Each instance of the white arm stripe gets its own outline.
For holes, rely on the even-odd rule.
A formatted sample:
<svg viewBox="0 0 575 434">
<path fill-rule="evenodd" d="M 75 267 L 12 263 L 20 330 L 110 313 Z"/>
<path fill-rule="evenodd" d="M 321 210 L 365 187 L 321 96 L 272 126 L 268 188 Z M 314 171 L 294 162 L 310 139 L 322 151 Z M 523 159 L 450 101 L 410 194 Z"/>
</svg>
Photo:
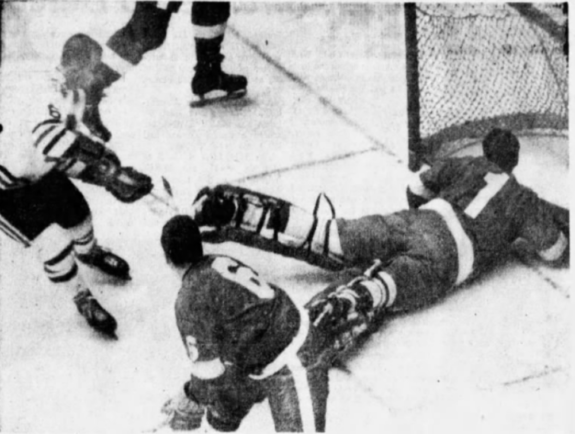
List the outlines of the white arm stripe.
<svg viewBox="0 0 575 434">
<path fill-rule="evenodd" d="M 435 211 L 442 216 L 452 235 L 456 244 L 458 256 L 458 272 L 456 284 L 462 283 L 471 273 L 473 269 L 474 255 L 473 244 L 465 232 L 460 222 L 451 205 L 446 201 L 442 199 L 434 199 L 421 207 L 420 209 L 426 209 Z"/>
<path fill-rule="evenodd" d="M 420 170 L 412 175 L 410 181 L 408 185 L 408 189 L 415 195 L 419 196 L 426 199 L 431 199 L 436 195 L 424 185 L 421 179 L 422 174 L 430 169 L 430 166 L 424 165 Z"/>
<path fill-rule="evenodd" d="M 567 247 L 568 241 L 565 235 L 561 231 L 557 240 L 554 245 L 547 249 L 539 252 L 540 257 L 546 261 L 553 261 L 559 259 Z"/>
<path fill-rule="evenodd" d="M 102 58 L 102 62 L 112 69 L 116 72 L 123 76 L 130 70 L 134 67 L 134 65 L 120 56 L 110 48 L 104 45 L 103 48 Z"/>
<path fill-rule="evenodd" d="M 195 38 L 208 39 L 212 39 L 224 35 L 227 23 L 222 23 L 224 24 L 220 24 L 212 26 L 205 26 L 193 25 L 193 32 Z"/>
<path fill-rule="evenodd" d="M 192 363 L 191 368 L 191 374 L 196 377 L 200 379 L 213 379 L 218 377 L 222 375 L 225 371 L 225 367 L 219 358 L 215 358 L 215 359 L 207 361 L 196 361 Z"/>
</svg>

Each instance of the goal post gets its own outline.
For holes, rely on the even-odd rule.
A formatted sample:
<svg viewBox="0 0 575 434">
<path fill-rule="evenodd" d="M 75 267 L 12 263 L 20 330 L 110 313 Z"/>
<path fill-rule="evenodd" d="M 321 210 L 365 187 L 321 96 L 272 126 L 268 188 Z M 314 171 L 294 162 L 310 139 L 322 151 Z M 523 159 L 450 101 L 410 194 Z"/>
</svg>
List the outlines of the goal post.
<svg viewBox="0 0 575 434">
<path fill-rule="evenodd" d="M 405 25 L 409 163 L 410 170 L 417 170 L 423 162 L 430 162 L 451 154 L 471 140 L 476 142 L 494 127 L 510 129 L 517 134 L 567 135 L 568 121 L 568 56 L 566 4 L 486 3 L 405 3 L 404 8 Z"/>
</svg>

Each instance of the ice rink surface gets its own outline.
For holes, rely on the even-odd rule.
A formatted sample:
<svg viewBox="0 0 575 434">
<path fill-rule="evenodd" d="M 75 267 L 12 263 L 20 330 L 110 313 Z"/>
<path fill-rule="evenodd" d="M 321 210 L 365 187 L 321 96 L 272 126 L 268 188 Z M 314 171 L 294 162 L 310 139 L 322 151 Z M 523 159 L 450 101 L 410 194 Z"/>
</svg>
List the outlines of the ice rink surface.
<svg viewBox="0 0 575 434">
<path fill-rule="evenodd" d="M 335 204 L 339 216 L 353 217 L 405 208 L 404 188 L 408 180 L 404 35 L 402 7 L 394 4 L 344 5 L 241 3 L 234 6 L 224 46 L 224 70 L 249 76 L 248 95 L 242 100 L 200 108 L 190 108 L 190 83 L 195 59 L 189 3 L 173 18 L 166 42 L 111 88 L 101 107 L 103 119 L 113 133 L 112 145 L 125 164 L 170 180 L 178 206 L 184 211 L 201 187 L 228 181 L 279 196 L 311 210 L 317 193 L 325 191 Z M 331 370 L 327 432 L 441 433 L 572 433 L 570 271 L 526 266 L 511 257 L 508 263 L 432 307 L 388 321 L 342 369 Z M 88 328 L 66 292 L 48 283 L 33 253 L 0 235 L 0 312 L 1 336 L 0 431 L 5 432 L 141 432 L 157 426 L 161 404 L 179 389 L 188 376 L 187 361 L 175 324 L 173 306 L 179 283 L 165 265 L 158 239 L 165 218 L 151 211 L 143 202 L 125 206 L 99 188 L 79 184 L 91 204 L 98 240 L 131 262 L 133 280 L 121 287 L 87 270 L 91 289 L 119 322 L 118 342 L 103 341 Z M 0 120 L 4 127 L 0 143 L 18 139 L 28 145 L 27 131 L 46 116 L 44 95 L 65 39 L 79 31 L 103 41 L 128 20 L 131 12 L 130 2 L 104 2 L 18 2 L 5 4 L 2 43 Z M 550 201 L 569 206 L 567 140 L 524 137 L 517 177 Z M 239 258 L 288 291 L 301 304 L 335 277 L 329 273 L 300 262 L 230 243 L 207 246 L 207 252 L 221 252 Z M 266 402 L 255 407 L 240 428 L 245 432 L 273 432 L 273 425 Z"/>
</svg>

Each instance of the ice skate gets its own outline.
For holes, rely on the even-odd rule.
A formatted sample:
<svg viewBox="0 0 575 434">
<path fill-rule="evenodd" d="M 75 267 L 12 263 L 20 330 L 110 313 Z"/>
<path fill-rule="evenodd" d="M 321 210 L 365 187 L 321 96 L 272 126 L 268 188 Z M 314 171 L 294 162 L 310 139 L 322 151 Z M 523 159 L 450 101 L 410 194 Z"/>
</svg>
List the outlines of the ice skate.
<svg viewBox="0 0 575 434">
<path fill-rule="evenodd" d="M 221 44 L 223 40 L 223 36 L 210 39 L 195 38 L 197 64 L 195 68 L 195 74 L 192 80 L 191 85 L 192 91 L 199 99 L 189 104 L 193 107 L 200 107 L 207 104 L 230 99 L 239 98 L 245 95 L 247 91 L 247 81 L 246 77 L 239 75 L 228 74 L 221 70 L 221 65 L 224 57 L 220 52 Z"/>
<path fill-rule="evenodd" d="M 197 67 L 192 83 L 192 92 L 198 96 L 198 100 L 194 101 L 190 104 L 193 107 L 201 107 L 209 104 L 231 99 L 235 99 L 243 97 L 247 92 L 247 80 L 245 76 L 228 74 L 221 71 L 219 64 L 213 70 L 202 70 Z M 222 96 L 221 92 L 226 92 Z"/>
<path fill-rule="evenodd" d="M 97 245 L 88 254 L 82 255 L 78 255 L 78 259 L 82 262 L 120 280 L 130 280 L 130 268 L 128 263 L 123 259 L 117 255 Z"/>
<path fill-rule="evenodd" d="M 115 332 L 117 327 L 117 323 L 113 316 L 106 311 L 93 296 L 87 288 L 86 290 L 81 291 L 74 297 L 74 301 L 80 314 L 84 317 L 90 326 L 100 333 L 107 337 L 113 338 L 117 338 Z"/>
</svg>

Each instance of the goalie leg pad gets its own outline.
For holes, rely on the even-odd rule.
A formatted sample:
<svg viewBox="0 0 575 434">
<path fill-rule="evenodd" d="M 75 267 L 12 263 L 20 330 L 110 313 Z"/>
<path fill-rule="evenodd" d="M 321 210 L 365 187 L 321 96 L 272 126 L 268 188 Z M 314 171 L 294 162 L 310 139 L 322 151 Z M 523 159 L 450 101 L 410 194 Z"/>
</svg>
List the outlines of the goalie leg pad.
<svg viewBox="0 0 575 434">
<path fill-rule="evenodd" d="M 339 270 L 343 268 L 343 257 L 335 220 L 317 217 L 317 206 L 312 214 L 286 201 L 241 187 L 229 185 L 219 185 L 212 189 L 203 189 L 195 200 L 193 215 L 200 226 L 214 226 L 220 229 L 218 233 L 219 241 L 232 241 L 301 260 L 320 267 L 332 270 Z"/>
</svg>

